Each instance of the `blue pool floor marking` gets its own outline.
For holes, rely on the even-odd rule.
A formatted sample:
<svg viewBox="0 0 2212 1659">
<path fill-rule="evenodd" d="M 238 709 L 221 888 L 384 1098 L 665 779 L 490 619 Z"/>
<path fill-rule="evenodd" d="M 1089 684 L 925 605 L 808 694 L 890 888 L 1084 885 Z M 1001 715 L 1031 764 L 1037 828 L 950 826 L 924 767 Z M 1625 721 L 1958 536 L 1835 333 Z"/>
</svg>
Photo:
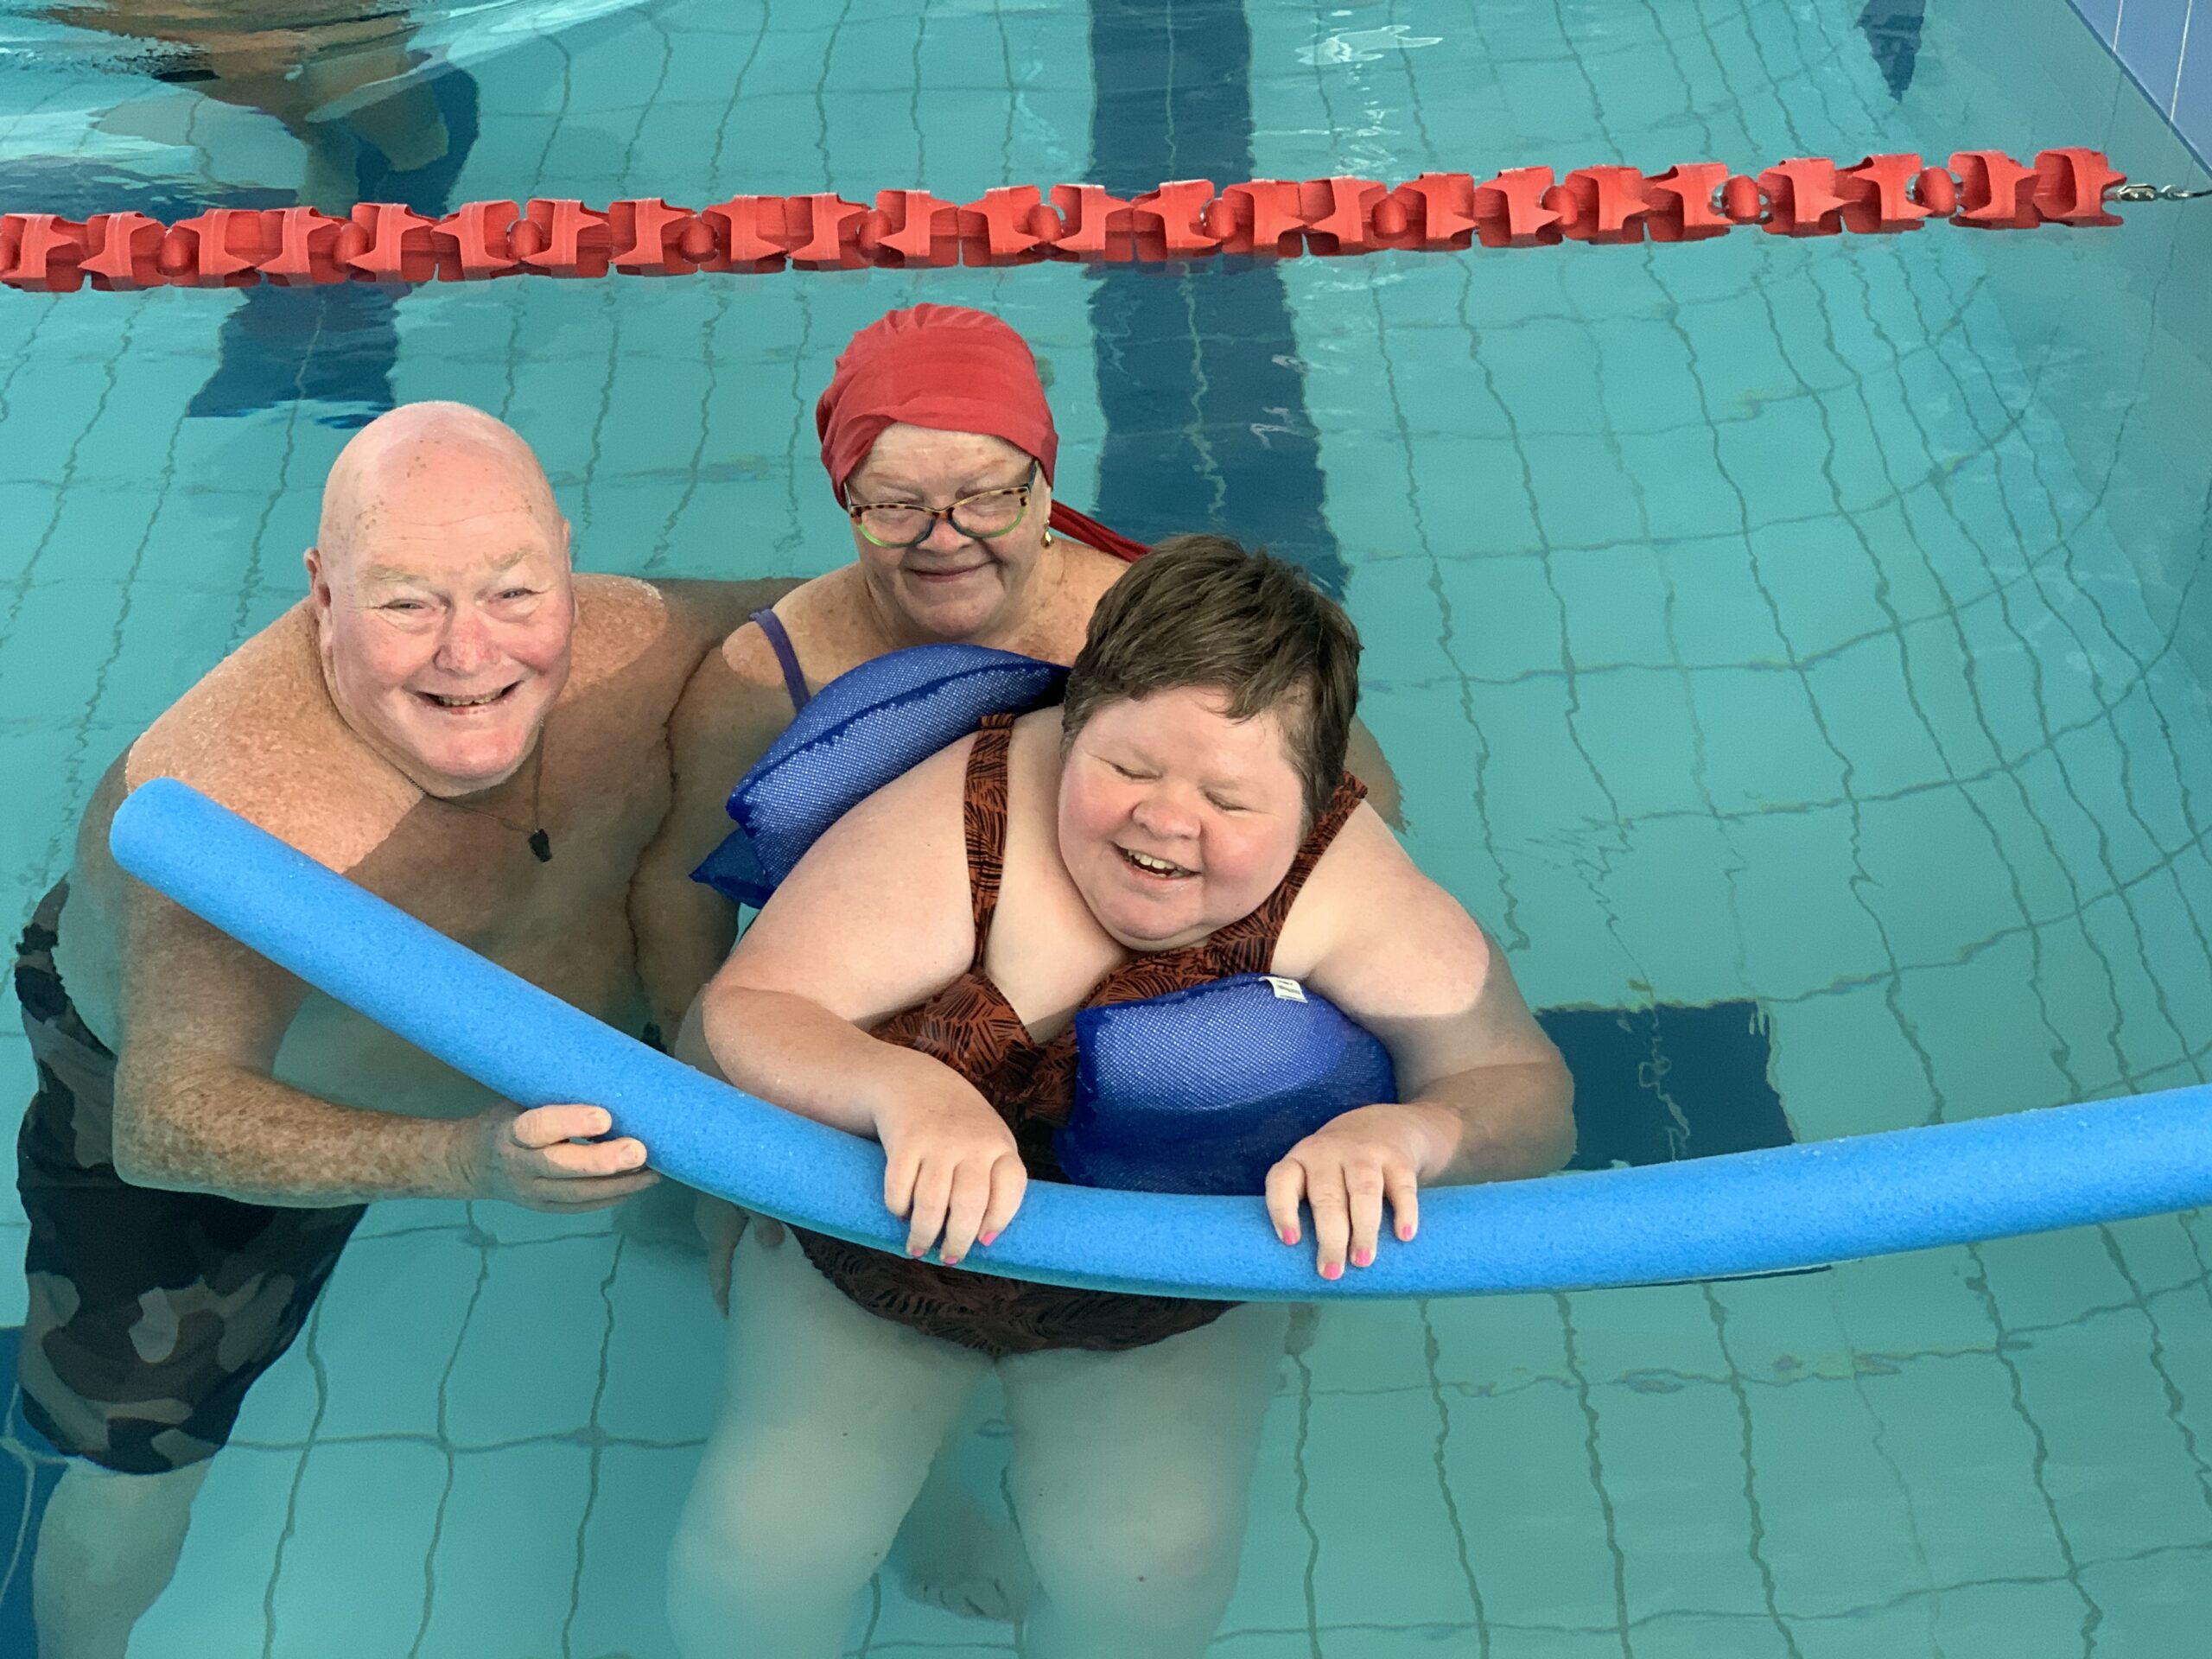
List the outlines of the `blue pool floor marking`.
<svg viewBox="0 0 2212 1659">
<path fill-rule="evenodd" d="M 32 1605 L 32 1557 L 45 1505 L 65 1466 L 64 1459 L 22 1415 L 18 1391 L 19 1327 L 0 1327 L 0 1400 L 6 1401 L 5 1420 L 0 1420 L 0 1656 L 29 1656 L 35 1652 Z"/>
<path fill-rule="evenodd" d="M 403 295 L 365 284 L 284 288 L 264 283 L 250 288 L 220 327 L 218 365 L 188 404 L 187 416 L 203 418 L 244 416 L 301 401 L 326 405 L 322 423 L 342 429 L 362 426 L 394 405 L 390 379 L 397 353 L 397 309 Z M 479 86 L 467 72 L 453 68 L 428 83 L 447 126 L 449 142 L 446 156 L 416 170 L 397 172 L 368 140 L 360 139 L 355 172 L 358 200 L 397 201 L 429 218 L 445 214 L 458 176 L 479 135 Z"/>
<path fill-rule="evenodd" d="M 1901 101 L 1913 83 L 1923 40 L 1926 0 L 1870 0 L 1856 21 L 1856 27 L 1864 36 L 1893 98 Z"/>
<path fill-rule="evenodd" d="M 1177 531 L 1219 531 L 1302 565 L 1329 594 L 1342 597 L 1346 573 L 1325 510 L 1318 440 L 1310 419 L 1285 285 L 1272 262 L 1224 260 L 1202 272 L 1121 265 L 1095 267 L 1090 305 L 1098 394 L 1106 429 L 1096 499 L 1098 517 L 1121 531 L 1147 542 Z M 1089 177 L 1120 195 L 1142 193 L 1166 179 L 1210 178 L 1218 184 L 1254 177 L 1249 29 L 1240 0 L 1180 0 L 1170 8 L 1143 0 L 1091 0 L 1090 38 L 1096 96 Z"/>
<path fill-rule="evenodd" d="M 1754 1001 L 1736 1000 L 1703 1006 L 1662 1004 L 1626 1008 L 1556 1008 L 1538 1011 L 1537 1019 L 1566 1058 L 1575 1081 L 1576 1155 L 1568 1167 L 1582 1171 L 1642 1165 L 1789 1145 L 1796 1139 L 1771 1078 L 1771 1046 L 1764 1020 Z"/>
</svg>

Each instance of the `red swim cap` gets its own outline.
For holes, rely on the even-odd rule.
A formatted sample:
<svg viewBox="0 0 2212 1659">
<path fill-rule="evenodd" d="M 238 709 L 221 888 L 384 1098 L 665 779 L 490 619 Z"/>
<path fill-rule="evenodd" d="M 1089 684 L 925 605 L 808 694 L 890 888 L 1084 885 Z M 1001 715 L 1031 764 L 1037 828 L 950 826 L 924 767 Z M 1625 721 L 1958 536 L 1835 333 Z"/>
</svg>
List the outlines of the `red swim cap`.
<svg viewBox="0 0 2212 1659">
<path fill-rule="evenodd" d="M 888 314 L 857 334 L 839 359 L 830 384 L 819 400 L 816 415 L 823 464 L 842 506 L 845 483 L 863 462 L 881 432 L 893 423 L 998 436 L 1037 460 L 1046 483 L 1052 482 L 1059 440 L 1030 348 L 1017 331 L 995 316 L 973 308 L 925 303 Z M 1052 524 L 1059 531 L 1128 560 L 1141 556 L 1145 549 L 1055 502 Z"/>
</svg>

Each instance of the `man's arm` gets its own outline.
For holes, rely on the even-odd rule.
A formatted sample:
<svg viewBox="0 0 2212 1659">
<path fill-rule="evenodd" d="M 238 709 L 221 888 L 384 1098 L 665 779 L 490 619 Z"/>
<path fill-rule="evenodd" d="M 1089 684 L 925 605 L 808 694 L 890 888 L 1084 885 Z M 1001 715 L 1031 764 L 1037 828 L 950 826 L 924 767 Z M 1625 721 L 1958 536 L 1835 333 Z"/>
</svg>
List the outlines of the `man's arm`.
<svg viewBox="0 0 2212 1659">
<path fill-rule="evenodd" d="M 573 1147 L 570 1137 L 606 1133 L 607 1116 L 596 1106 L 558 1105 L 522 1114 L 509 1107 L 453 1122 L 338 1105 L 276 1081 L 270 1073 L 285 1031 L 306 995 L 299 981 L 135 881 L 125 902 L 123 1030 L 115 1092 L 114 1157 L 118 1173 L 133 1185 L 209 1193 L 276 1207 L 322 1207 L 401 1197 L 500 1198 L 543 1209 L 586 1209 L 616 1202 L 657 1179 L 643 1171 L 644 1148 L 632 1139 Z"/>
<path fill-rule="evenodd" d="M 658 833 L 642 857 L 631 889 L 630 912 L 637 941 L 640 974 L 658 1027 L 671 1041 L 691 1001 L 726 959 L 736 932 L 737 908 L 718 892 L 690 879 L 691 872 L 734 829 L 726 810 L 729 791 L 789 724 L 793 709 L 779 679 L 768 684 L 732 665 L 731 658 L 747 661 L 746 642 L 733 640 L 731 646 L 708 652 L 670 717 L 669 741 L 674 776 L 671 807 Z"/>
</svg>

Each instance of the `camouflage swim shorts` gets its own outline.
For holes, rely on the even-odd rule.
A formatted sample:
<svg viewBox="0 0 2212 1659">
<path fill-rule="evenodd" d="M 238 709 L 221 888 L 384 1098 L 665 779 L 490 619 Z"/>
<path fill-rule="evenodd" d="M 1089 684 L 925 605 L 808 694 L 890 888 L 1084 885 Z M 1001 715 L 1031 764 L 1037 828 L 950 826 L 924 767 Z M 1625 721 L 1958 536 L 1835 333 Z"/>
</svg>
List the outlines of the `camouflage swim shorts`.
<svg viewBox="0 0 2212 1659">
<path fill-rule="evenodd" d="M 121 1179 L 111 1164 L 114 1056 L 77 1014 L 53 962 L 67 883 L 46 896 L 22 936 L 14 972 L 37 1073 L 37 1089 L 18 1137 L 18 1188 L 31 1226 L 25 1264 L 29 1294 L 19 1364 L 25 1416 L 59 1448 L 124 1473 L 157 1473 L 207 1459 L 227 1440 L 248 1389 L 294 1342 L 364 1207 L 297 1209 L 246 1205 L 213 1195 L 137 1187 Z"/>
</svg>

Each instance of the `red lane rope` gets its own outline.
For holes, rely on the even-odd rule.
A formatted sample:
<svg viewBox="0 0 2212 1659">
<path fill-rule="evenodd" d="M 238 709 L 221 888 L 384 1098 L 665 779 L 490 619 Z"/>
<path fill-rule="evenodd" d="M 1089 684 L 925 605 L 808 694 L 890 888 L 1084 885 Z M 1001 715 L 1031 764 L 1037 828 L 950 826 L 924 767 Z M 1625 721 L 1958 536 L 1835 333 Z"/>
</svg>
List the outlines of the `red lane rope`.
<svg viewBox="0 0 2212 1659">
<path fill-rule="evenodd" d="M 656 198 L 618 200 L 601 211 L 569 199 L 473 201 L 435 220 L 392 203 L 360 203 L 342 220 L 308 207 L 209 210 L 169 226 L 135 212 L 96 214 L 80 221 L 35 212 L 0 214 L 0 283 L 27 291 L 335 283 L 474 281 L 528 274 L 569 277 L 887 267 L 1009 266 L 1046 260 L 1157 263 L 1228 255 L 1339 257 L 1401 249 L 1430 251 L 1701 240 L 1756 224 L 1770 233 L 1803 237 L 1901 232 L 1936 219 L 1980 230 L 2119 225 L 2106 200 L 2126 180 L 2099 150 L 2070 148 L 2043 150 L 2031 164 L 1990 149 L 1956 152 L 1940 168 L 1910 154 L 1872 155 L 1847 168 L 1822 157 L 1784 160 L 1751 176 L 1715 162 L 1687 162 L 1650 176 L 1623 165 L 1585 166 L 1557 180 L 1549 168 L 1509 168 L 1484 181 L 1465 173 L 1427 173 L 1399 186 L 1347 175 L 1308 181 L 1175 181 L 1127 200 L 1091 184 L 1001 187 L 962 205 L 914 189 L 881 190 L 872 207 L 826 193 L 791 196 L 740 195 L 696 212 Z"/>
</svg>

